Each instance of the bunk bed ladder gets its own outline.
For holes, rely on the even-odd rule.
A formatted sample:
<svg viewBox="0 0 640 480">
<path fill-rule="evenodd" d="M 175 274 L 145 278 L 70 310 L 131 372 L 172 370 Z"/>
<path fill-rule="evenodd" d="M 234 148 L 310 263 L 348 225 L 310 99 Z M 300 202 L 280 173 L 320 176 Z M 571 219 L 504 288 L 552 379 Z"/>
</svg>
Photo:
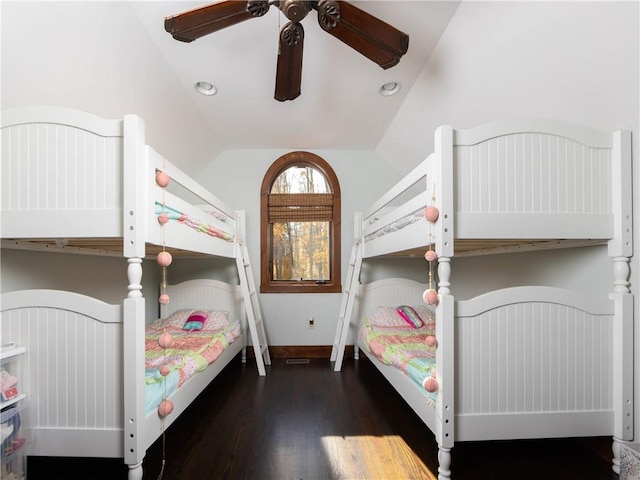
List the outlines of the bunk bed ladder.
<svg viewBox="0 0 640 480">
<path fill-rule="evenodd" d="M 342 365 L 347 339 L 349 332 L 355 299 L 359 286 L 359 278 L 362 262 L 362 251 L 361 242 L 357 242 L 352 248 L 344 291 L 343 292 L 341 307 L 331 354 L 331 361 L 335 361 L 334 367 L 334 371 L 340 371 Z"/>
<path fill-rule="evenodd" d="M 238 245 L 238 252 L 236 259 L 240 281 L 241 289 L 246 311 L 254 352 L 259 373 L 262 377 L 266 375 L 265 365 L 270 365 L 271 363 L 263 320 L 259 304 L 252 271 L 247 247 L 244 245 Z"/>
</svg>

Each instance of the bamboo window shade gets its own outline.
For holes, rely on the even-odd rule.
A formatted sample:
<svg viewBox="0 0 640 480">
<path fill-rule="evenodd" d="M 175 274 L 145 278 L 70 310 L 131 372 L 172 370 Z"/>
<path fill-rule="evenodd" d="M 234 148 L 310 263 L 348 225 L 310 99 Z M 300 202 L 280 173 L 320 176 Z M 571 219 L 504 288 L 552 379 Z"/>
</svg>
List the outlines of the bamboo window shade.
<svg viewBox="0 0 640 480">
<path fill-rule="evenodd" d="M 333 207 L 334 199 L 332 193 L 303 193 L 299 194 L 268 194 L 268 215 L 270 223 L 294 221 L 304 222 L 313 221 L 332 221 L 333 217 Z"/>
</svg>

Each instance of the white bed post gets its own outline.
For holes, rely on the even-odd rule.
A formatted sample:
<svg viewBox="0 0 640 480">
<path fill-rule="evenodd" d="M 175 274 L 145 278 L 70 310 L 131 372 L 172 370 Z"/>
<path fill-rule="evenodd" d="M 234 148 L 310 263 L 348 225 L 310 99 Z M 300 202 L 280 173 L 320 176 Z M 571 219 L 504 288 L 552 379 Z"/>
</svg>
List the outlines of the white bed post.
<svg viewBox="0 0 640 480">
<path fill-rule="evenodd" d="M 435 149 L 434 162 L 430 165 L 427 175 L 427 191 L 431 192 L 432 203 L 439 209 L 439 215 L 432 227 L 433 239 L 438 260 L 438 304 L 436 310 L 436 335 L 438 346 L 436 353 L 436 368 L 439 388 L 436 400 L 436 407 L 439 421 L 435 433 L 439 447 L 438 462 L 439 460 L 438 480 L 451 479 L 451 450 L 454 444 L 455 396 L 455 349 L 454 299 L 450 290 L 450 261 L 453 254 L 454 225 L 453 221 L 454 209 L 453 186 L 453 129 L 449 126 L 442 126 L 435 131 Z"/>
<path fill-rule="evenodd" d="M 633 439 L 633 311 L 633 296 L 629 291 L 630 258 L 633 254 L 632 233 L 632 187 L 631 164 L 631 137 L 629 131 L 614 132 L 612 155 L 612 206 L 614 214 L 614 238 L 609 242 L 608 249 L 613 262 L 614 287 L 610 297 L 615 303 L 615 310 L 613 332 L 613 404 L 614 410 L 613 461 L 613 471 L 620 475 L 620 442 Z"/>
<path fill-rule="evenodd" d="M 142 262 L 145 255 L 146 222 L 145 201 L 148 197 L 147 162 L 145 152 L 145 130 L 143 121 L 138 116 L 126 115 L 124 120 L 123 189 L 123 247 L 124 255 L 128 260 L 128 295 L 124 302 L 123 354 L 124 402 L 124 461 L 129 467 L 128 480 L 142 480 L 143 476 L 142 462 L 145 454 L 143 433 L 145 382 L 144 360 L 145 318 L 145 300 L 142 294 Z"/>
</svg>

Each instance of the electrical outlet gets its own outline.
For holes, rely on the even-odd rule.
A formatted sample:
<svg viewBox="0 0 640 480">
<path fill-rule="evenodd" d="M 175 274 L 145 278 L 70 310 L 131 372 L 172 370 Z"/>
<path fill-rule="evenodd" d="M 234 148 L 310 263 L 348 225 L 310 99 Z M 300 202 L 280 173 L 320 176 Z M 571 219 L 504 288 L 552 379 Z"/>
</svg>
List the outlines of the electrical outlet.
<svg viewBox="0 0 640 480">
<path fill-rule="evenodd" d="M 309 322 L 309 329 L 313 329 L 315 325 L 315 322 L 314 317 L 310 317 Z"/>
</svg>

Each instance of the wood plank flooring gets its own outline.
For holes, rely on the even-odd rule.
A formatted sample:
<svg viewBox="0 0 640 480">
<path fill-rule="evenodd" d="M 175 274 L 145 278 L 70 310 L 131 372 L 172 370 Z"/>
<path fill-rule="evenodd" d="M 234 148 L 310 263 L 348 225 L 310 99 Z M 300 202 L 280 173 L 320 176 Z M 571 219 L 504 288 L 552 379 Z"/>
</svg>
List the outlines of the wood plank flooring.
<svg viewBox="0 0 640 480">
<path fill-rule="evenodd" d="M 328 360 L 311 358 L 306 364 L 289 364 L 283 359 L 274 359 L 266 377 L 259 377 L 253 363 L 242 364 L 236 358 L 167 431 L 164 439 L 159 439 L 148 451 L 144 463 L 144 480 L 158 480 L 162 465 L 162 453 L 164 447 L 165 465 L 162 478 L 166 480 L 207 479 L 254 480 L 429 480 L 437 478 L 437 446 L 433 436 L 368 360 L 346 359 L 341 373 L 333 372 Z M 611 438 L 590 439 L 458 443 L 452 451 L 452 472 L 454 480 L 573 480 L 610 480 L 619 478 L 611 470 Z M 127 478 L 121 460 L 29 458 L 28 470 L 29 480 L 94 480 Z"/>
</svg>

